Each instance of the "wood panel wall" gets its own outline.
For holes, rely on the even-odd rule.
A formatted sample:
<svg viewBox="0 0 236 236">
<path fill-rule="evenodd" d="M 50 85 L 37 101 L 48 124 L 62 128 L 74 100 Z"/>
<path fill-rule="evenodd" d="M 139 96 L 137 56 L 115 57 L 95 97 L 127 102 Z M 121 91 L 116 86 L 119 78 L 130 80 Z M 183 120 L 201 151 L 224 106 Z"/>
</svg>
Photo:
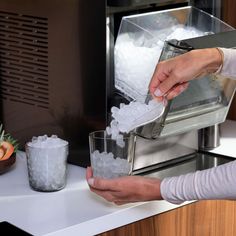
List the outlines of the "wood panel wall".
<svg viewBox="0 0 236 236">
<path fill-rule="evenodd" d="M 236 201 L 216 200 L 212 200 L 210 201 L 201 201 L 190 204 L 146 219 L 100 234 L 99 236 L 236 236 Z"/>
<path fill-rule="evenodd" d="M 222 1 L 222 3 L 223 7 L 222 8 L 222 20 L 224 21 L 235 28 L 236 28 L 236 1 L 234 0 L 226 0 Z M 236 95 L 235 95 L 230 108 L 227 118 L 232 120 L 236 120 Z"/>
</svg>

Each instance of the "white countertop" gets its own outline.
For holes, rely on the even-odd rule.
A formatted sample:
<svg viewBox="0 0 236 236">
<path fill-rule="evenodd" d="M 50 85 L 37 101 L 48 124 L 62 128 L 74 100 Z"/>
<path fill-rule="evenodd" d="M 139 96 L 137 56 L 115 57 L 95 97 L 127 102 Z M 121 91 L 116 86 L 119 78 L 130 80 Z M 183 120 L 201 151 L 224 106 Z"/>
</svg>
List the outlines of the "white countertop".
<svg viewBox="0 0 236 236">
<path fill-rule="evenodd" d="M 39 192 L 32 190 L 29 186 L 27 172 L 26 160 L 24 152 L 17 153 L 17 160 L 13 169 L 6 173 L 0 176 L 0 221 L 7 221 L 34 235 L 79 235 L 94 235 L 135 221 L 178 207 L 165 201 L 159 201 L 146 203 L 132 204 L 121 206 L 116 206 L 102 199 L 90 191 L 85 180 L 85 169 L 74 165 L 68 165 L 68 175 L 66 187 L 62 191 L 47 193 Z"/>
<path fill-rule="evenodd" d="M 130 204 L 122 206 L 117 206 L 107 202 L 91 192 L 88 187 L 85 178 L 85 169 L 74 165 L 68 165 L 68 175 L 66 187 L 62 190 L 57 192 L 45 193 L 34 191 L 29 187 L 28 180 L 25 155 L 24 152 L 18 152 L 15 166 L 10 171 L 0 176 L 0 221 L 7 221 L 34 235 L 64 235 L 68 236 L 79 235 L 93 235 L 113 229 L 181 206 L 172 204 L 165 201 L 155 201 L 143 203 Z M 236 157 L 236 152 L 234 148 L 236 145 L 236 122 L 230 121 L 226 121 L 222 126 L 222 131 L 221 146 L 211 152 Z M 188 202 L 183 205 L 190 203 Z"/>
</svg>

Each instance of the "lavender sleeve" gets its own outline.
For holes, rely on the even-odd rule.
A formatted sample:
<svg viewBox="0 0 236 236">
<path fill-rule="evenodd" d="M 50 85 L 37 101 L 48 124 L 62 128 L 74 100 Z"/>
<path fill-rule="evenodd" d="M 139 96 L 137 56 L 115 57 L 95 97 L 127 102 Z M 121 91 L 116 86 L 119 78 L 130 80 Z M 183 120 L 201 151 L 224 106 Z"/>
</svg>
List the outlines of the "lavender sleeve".
<svg viewBox="0 0 236 236">
<path fill-rule="evenodd" d="M 209 199 L 236 199 L 236 160 L 225 164 L 205 170 L 199 171 L 192 173 L 175 177 L 164 178 L 161 183 L 161 194 L 163 198 L 169 202 L 176 204 L 180 204 L 185 201 Z"/>
<path fill-rule="evenodd" d="M 223 53 L 223 64 L 221 69 L 219 73 L 220 74 L 224 76 L 229 77 L 233 79 L 236 79 L 236 49 L 234 49 L 220 48 Z"/>
</svg>

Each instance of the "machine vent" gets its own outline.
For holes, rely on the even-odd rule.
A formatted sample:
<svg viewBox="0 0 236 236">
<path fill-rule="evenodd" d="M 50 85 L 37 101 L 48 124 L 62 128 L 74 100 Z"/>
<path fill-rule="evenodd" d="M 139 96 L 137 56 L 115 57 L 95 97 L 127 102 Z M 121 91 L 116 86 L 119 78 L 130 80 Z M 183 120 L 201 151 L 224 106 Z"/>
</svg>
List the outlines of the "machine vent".
<svg viewBox="0 0 236 236">
<path fill-rule="evenodd" d="M 49 97 L 48 74 L 48 20 L 45 18 L 0 11 L 0 86 L 1 98 L 8 100 L 45 108 L 49 108 Z"/>
</svg>

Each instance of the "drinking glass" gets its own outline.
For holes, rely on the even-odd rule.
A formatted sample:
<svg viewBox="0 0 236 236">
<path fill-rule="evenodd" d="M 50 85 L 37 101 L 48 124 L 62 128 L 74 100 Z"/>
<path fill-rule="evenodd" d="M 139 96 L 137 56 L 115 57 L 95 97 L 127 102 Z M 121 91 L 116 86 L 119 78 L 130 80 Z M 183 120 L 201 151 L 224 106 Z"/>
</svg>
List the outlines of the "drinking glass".
<svg viewBox="0 0 236 236">
<path fill-rule="evenodd" d="M 28 171 L 29 183 L 32 189 L 39 191 L 45 192 L 56 191 L 60 190 L 64 188 L 66 184 L 67 158 L 68 154 L 68 142 L 65 141 L 59 145 L 50 147 L 45 145 L 41 147 L 33 145 L 31 141 L 26 144 L 26 149 L 27 163 Z"/>
<path fill-rule="evenodd" d="M 111 135 L 109 135 L 103 130 L 99 130 L 101 131 L 96 131 L 89 134 L 90 158 L 94 177 L 100 177 L 109 179 L 127 175 L 129 175 L 132 173 L 134 153 L 135 137 L 133 133 L 126 134 L 121 136 L 117 139 L 112 139 Z"/>
</svg>

